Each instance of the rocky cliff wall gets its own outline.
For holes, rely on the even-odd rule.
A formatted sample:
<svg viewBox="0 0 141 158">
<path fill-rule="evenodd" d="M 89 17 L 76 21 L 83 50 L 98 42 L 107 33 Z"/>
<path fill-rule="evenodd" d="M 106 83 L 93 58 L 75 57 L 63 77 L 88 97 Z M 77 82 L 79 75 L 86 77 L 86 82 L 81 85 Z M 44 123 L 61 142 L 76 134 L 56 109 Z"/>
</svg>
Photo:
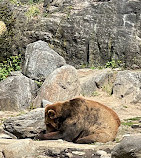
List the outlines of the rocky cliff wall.
<svg viewBox="0 0 141 158">
<path fill-rule="evenodd" d="M 104 65 L 113 58 L 121 61 L 125 67 L 131 67 L 141 68 L 141 0 L 112 0 L 108 1 L 76 0 L 54 0 L 45 8 L 47 11 L 43 13 L 43 5 L 38 6 L 41 13 L 35 17 L 29 18 L 26 13 L 29 7 L 28 5 L 23 5 L 18 7 L 14 7 L 14 13 L 16 18 L 15 25 L 15 36 L 17 40 L 16 47 L 24 54 L 26 45 L 30 43 L 38 40 L 42 40 L 48 42 L 51 47 L 66 59 L 67 63 L 78 67 L 82 65 L 91 65 L 95 66 Z"/>
</svg>

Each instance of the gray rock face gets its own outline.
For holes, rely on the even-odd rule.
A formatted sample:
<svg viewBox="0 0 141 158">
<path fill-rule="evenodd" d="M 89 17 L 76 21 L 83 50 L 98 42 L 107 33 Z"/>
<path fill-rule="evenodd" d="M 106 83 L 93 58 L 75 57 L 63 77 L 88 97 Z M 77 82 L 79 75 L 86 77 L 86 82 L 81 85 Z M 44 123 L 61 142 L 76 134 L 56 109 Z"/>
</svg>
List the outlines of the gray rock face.
<svg viewBox="0 0 141 158">
<path fill-rule="evenodd" d="M 118 73 L 117 76 L 116 80 L 113 87 L 113 94 L 117 97 L 125 100 L 126 103 L 141 103 L 141 73 L 140 71 L 136 72 L 128 71 L 122 71 Z"/>
<path fill-rule="evenodd" d="M 36 98 L 34 102 L 34 107 L 39 107 L 41 103 L 42 98 L 43 99 L 47 100 L 51 102 L 63 101 L 68 100 L 80 94 L 80 84 L 78 78 L 77 71 L 73 66 L 65 65 L 67 66 L 62 66 L 62 67 L 57 69 L 51 74 L 47 77 L 42 86 L 39 93 Z"/>
<path fill-rule="evenodd" d="M 54 48 L 53 49 L 65 58 L 68 64 L 78 66 L 85 64 L 88 64 L 96 66 L 103 65 L 114 58 L 116 60 L 120 60 L 124 63 L 126 67 L 131 67 L 134 65 L 139 68 L 141 67 L 141 44 L 140 46 L 141 38 L 141 5 L 140 0 L 93 0 L 86 0 L 82 2 L 82 0 L 54 0 L 47 9 L 48 9 L 47 17 L 43 17 L 38 20 L 37 19 L 23 22 L 24 16 L 25 11 L 20 10 L 17 15 L 16 27 L 17 27 L 19 32 L 17 32 L 16 36 L 19 34 L 23 36 L 22 41 L 24 42 L 20 43 L 20 48 L 24 48 L 28 44 L 38 39 L 46 41 L 51 44 Z"/>
<path fill-rule="evenodd" d="M 141 135 L 134 135 L 132 136 L 128 136 L 124 137 L 124 139 L 116 146 L 114 148 L 112 152 L 112 158 L 140 158 L 141 156 Z"/>
<path fill-rule="evenodd" d="M 32 80 L 19 73 L 19 75 L 15 76 L 8 77 L 8 78 L 0 82 L 0 110 L 5 110 L 14 111 L 28 109 L 32 104 L 32 100 L 35 98 L 37 90 L 37 84 Z"/>
<path fill-rule="evenodd" d="M 1 144 L 0 154 L 1 158 L 44 158 L 62 158 L 66 157 L 67 158 L 79 158 L 83 157 L 90 158 L 110 158 L 110 154 L 108 154 L 104 151 L 96 149 L 96 146 L 94 145 L 73 144 L 73 143 L 60 140 L 52 141 L 54 140 L 42 141 L 32 141 L 31 139 L 17 140 L 9 141 L 11 140 L 6 140 L 6 143 L 5 147 L 3 147 L 3 144 L 5 144 L 5 141 L 4 141 L 0 139 L 0 146 Z"/>
<path fill-rule="evenodd" d="M 111 94 L 113 86 L 113 82 L 114 82 L 116 76 L 116 72 L 112 71 L 111 69 L 97 70 L 90 70 L 92 71 L 85 69 L 82 69 L 78 70 L 78 72 L 80 81 L 81 89 L 81 94 L 87 96 L 93 96 L 97 90 L 102 88 L 104 90 L 110 94 Z"/>
<path fill-rule="evenodd" d="M 24 139 L 26 140 L 21 140 L 17 142 L 9 144 L 5 150 L 3 152 L 5 158 L 11 158 L 9 157 L 14 158 L 19 158 L 24 157 L 22 158 L 28 157 L 30 158 L 34 156 L 35 151 L 36 147 L 34 143 L 33 144 L 32 140 L 28 139 Z"/>
<path fill-rule="evenodd" d="M 47 128 L 45 128 L 44 119 L 44 108 L 38 108 L 36 109 L 31 111 L 26 114 L 21 115 L 16 117 L 12 117 L 8 119 L 4 122 L 4 129 L 9 132 L 16 136 L 18 138 L 33 138 L 42 131 L 43 131 Z"/>
<path fill-rule="evenodd" d="M 49 47 L 47 43 L 42 41 L 38 41 L 27 45 L 27 47 L 25 55 L 25 64 L 23 69 L 23 73 L 27 76 L 33 79 L 44 79 L 55 70 L 55 69 L 60 67 L 66 64 L 65 59 L 64 61 L 63 57 L 62 57 Z"/>
<path fill-rule="evenodd" d="M 43 107 L 43 108 L 47 106 L 45 105 L 49 105 L 53 104 L 53 103 L 46 100 L 42 99 L 41 103 L 41 107 Z"/>
</svg>

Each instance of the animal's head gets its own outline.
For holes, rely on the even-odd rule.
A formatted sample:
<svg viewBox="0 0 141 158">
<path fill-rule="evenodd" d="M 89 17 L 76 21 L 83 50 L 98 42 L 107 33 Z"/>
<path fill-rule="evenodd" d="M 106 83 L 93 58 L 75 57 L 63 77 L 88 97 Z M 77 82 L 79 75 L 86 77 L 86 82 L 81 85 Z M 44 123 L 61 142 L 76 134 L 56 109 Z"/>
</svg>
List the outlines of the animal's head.
<svg viewBox="0 0 141 158">
<path fill-rule="evenodd" d="M 46 126 L 51 128 L 51 127 L 55 129 L 56 131 L 58 128 L 59 124 L 58 120 L 59 121 L 58 119 L 61 115 L 61 108 L 62 104 L 60 103 L 55 103 L 57 104 L 48 105 L 46 106 L 45 111 L 45 122 Z"/>
<path fill-rule="evenodd" d="M 80 98 L 76 98 L 68 101 L 63 102 L 59 102 L 51 105 L 47 105 L 45 108 L 45 122 L 47 129 L 47 131 L 51 131 L 58 130 L 59 128 L 67 118 L 71 117 L 72 113 L 76 113 L 78 112 L 78 108 L 84 101 Z"/>
</svg>

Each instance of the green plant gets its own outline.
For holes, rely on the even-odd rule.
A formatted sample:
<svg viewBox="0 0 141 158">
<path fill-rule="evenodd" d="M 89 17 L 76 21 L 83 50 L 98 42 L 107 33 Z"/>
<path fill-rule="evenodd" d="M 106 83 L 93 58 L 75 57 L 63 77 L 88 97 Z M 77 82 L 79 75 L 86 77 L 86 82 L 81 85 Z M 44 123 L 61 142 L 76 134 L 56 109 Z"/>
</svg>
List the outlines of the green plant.
<svg viewBox="0 0 141 158">
<path fill-rule="evenodd" d="M 120 60 L 116 60 L 112 58 L 112 60 L 107 62 L 105 65 L 105 68 L 113 68 L 111 69 L 116 68 L 117 68 L 121 66 L 121 61 Z"/>
<path fill-rule="evenodd" d="M 124 108 L 128 108 L 128 106 L 123 106 Z"/>
<path fill-rule="evenodd" d="M 46 11 L 44 14 L 43 12 L 43 17 L 47 17 L 49 15 Z"/>
<path fill-rule="evenodd" d="M 125 126 L 129 126 L 129 127 L 133 125 L 138 123 L 139 120 L 141 120 L 141 117 L 135 117 L 133 118 L 125 119 L 123 120 L 125 121 L 120 123 Z"/>
<path fill-rule="evenodd" d="M 36 17 L 40 12 L 39 8 L 35 5 L 32 5 L 32 7 L 31 5 L 26 13 L 26 16 L 30 18 L 32 17 Z"/>
<path fill-rule="evenodd" d="M 44 1 L 42 0 L 29 0 L 28 4 L 31 4 L 29 5 L 36 3 L 40 3 Z"/>
<path fill-rule="evenodd" d="M 34 107 L 32 103 L 29 108 L 29 110 L 32 110 L 36 108 Z"/>
<path fill-rule="evenodd" d="M 92 94 L 92 96 L 99 96 L 100 94 L 96 91 L 95 90 Z"/>
<path fill-rule="evenodd" d="M 9 0 L 10 2 L 18 6 L 22 4 L 21 3 L 20 0 Z"/>
<path fill-rule="evenodd" d="M 37 85 L 39 89 L 42 85 L 43 83 L 43 81 L 35 81 L 35 82 Z"/>
<path fill-rule="evenodd" d="M 86 64 L 85 64 L 83 64 L 79 67 L 83 69 L 88 67 L 87 66 Z"/>
<path fill-rule="evenodd" d="M 117 138 L 115 139 L 116 143 L 119 143 L 121 141 L 119 140 L 121 139 Z"/>
<path fill-rule="evenodd" d="M 10 72 L 13 71 L 17 71 L 21 69 L 20 65 L 21 63 L 21 55 L 17 55 L 19 56 L 11 56 L 8 58 L 7 59 L 7 60 L 0 63 L 0 81 L 8 77 Z"/>
<path fill-rule="evenodd" d="M 122 125 L 131 127 L 134 123 L 134 122 L 129 121 L 127 122 L 121 122 Z"/>
<path fill-rule="evenodd" d="M 134 121 L 138 121 L 141 120 L 141 117 L 136 117 L 127 119 L 126 120 Z"/>
<path fill-rule="evenodd" d="M 89 68 L 93 70 L 97 68 L 96 67 L 92 65 L 92 66 Z"/>
<path fill-rule="evenodd" d="M 113 87 L 112 83 L 108 83 L 102 86 L 102 90 L 108 94 L 109 95 L 113 94 L 112 93 L 112 89 Z"/>
</svg>

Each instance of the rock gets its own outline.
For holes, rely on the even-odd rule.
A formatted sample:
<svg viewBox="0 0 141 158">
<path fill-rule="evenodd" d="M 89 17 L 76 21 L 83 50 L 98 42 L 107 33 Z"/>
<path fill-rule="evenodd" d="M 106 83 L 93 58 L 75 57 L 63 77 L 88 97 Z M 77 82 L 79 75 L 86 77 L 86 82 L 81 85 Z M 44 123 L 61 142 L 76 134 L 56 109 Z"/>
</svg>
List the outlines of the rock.
<svg viewBox="0 0 141 158">
<path fill-rule="evenodd" d="M 102 151 L 104 152 L 100 154 L 97 154 L 96 149 L 97 151 L 97 146 L 95 145 L 80 144 L 76 144 L 60 140 L 53 141 L 55 140 L 49 141 L 51 140 L 45 141 L 33 141 L 29 139 L 24 139 L 26 140 L 13 140 L 12 142 L 9 140 L 7 140 L 5 146 L 3 146 L 3 144 L 4 140 L 0 140 L 1 149 L 3 154 L 5 157 L 6 158 L 22 158 L 20 157 L 27 158 L 53 158 L 51 157 L 60 158 L 65 158 L 63 157 L 70 158 L 82 158 L 80 157 L 89 158 L 105 158 L 100 156 L 103 155 L 101 154 L 106 155 L 106 152 Z M 107 158 L 109 157 L 104 157 Z"/>
<path fill-rule="evenodd" d="M 96 91 L 99 89 L 103 89 L 105 91 L 109 94 L 113 93 L 112 92 L 113 83 L 114 83 L 116 75 L 116 70 L 115 72 L 110 69 L 98 70 L 83 69 L 79 69 L 81 70 L 78 70 L 79 79 L 80 79 L 81 90 L 81 94 L 87 96 L 94 96 Z"/>
<path fill-rule="evenodd" d="M 37 84 L 32 80 L 28 78 L 23 75 L 19 74 L 21 75 L 15 76 L 11 76 L 0 82 L 0 110 L 15 111 L 21 110 L 28 109 L 31 107 L 33 98 L 36 96 L 37 88 Z"/>
<path fill-rule="evenodd" d="M 0 132 L 0 139 L 12 139 L 12 137 L 6 134 L 1 134 Z"/>
<path fill-rule="evenodd" d="M 141 103 L 141 87 L 140 89 L 141 85 L 141 71 L 120 71 L 122 72 L 118 72 L 117 77 L 114 84 L 113 88 L 113 92 L 114 96 L 115 96 L 119 98 L 124 100 L 126 104 L 127 103 L 132 103 L 136 104 L 137 103 Z"/>
<path fill-rule="evenodd" d="M 2 21 L 0 21 L 0 37 L 7 29 L 7 28 L 4 22 Z"/>
<path fill-rule="evenodd" d="M 17 139 L 17 137 L 11 133 L 7 131 L 6 131 L 2 128 L 0 128 L 0 139 Z"/>
<path fill-rule="evenodd" d="M 45 105 L 49 105 L 54 104 L 46 100 L 42 99 L 41 104 L 42 109 L 43 108 L 47 106 Z"/>
<path fill-rule="evenodd" d="M 15 42 L 17 46 L 17 51 L 19 47 L 24 54 L 24 49 L 26 45 L 39 39 L 50 43 L 54 50 L 64 57 L 68 64 L 79 67 L 83 65 L 92 65 L 96 66 L 103 65 L 110 61 L 111 62 L 113 57 L 116 60 L 120 60 L 125 67 L 132 67 L 132 65 L 137 65 L 136 68 L 141 68 L 141 48 L 140 44 L 141 40 L 141 31 L 140 22 L 141 24 L 140 11 L 141 5 L 140 0 L 86 0 L 82 2 L 82 0 L 53 0 L 47 9 L 46 17 L 41 16 L 41 14 L 37 15 L 38 18 L 26 19 L 26 15 L 25 6 L 20 6 L 16 11 L 15 30 L 16 32 L 15 37 L 21 37 L 21 39 L 17 38 L 17 42 Z M 50 2 L 47 0 L 47 4 Z"/>
<path fill-rule="evenodd" d="M 45 129 L 44 118 L 44 108 L 38 108 L 36 109 L 31 111 L 27 113 L 16 117 L 12 117 L 8 119 L 5 121 L 4 122 L 4 130 L 5 130 L 11 133 L 17 137 L 18 138 L 33 138 L 42 131 L 46 130 Z"/>
<path fill-rule="evenodd" d="M 44 79 L 56 69 L 66 64 L 66 63 L 63 57 L 62 57 L 58 54 L 52 49 L 49 47 L 47 43 L 40 40 L 40 41 L 35 42 L 28 45 L 27 46 L 26 52 L 25 55 L 25 62 L 23 70 L 23 73 L 27 76 L 33 79 L 41 80 Z"/>
<path fill-rule="evenodd" d="M 140 125 L 138 124 L 133 124 L 131 127 L 135 129 L 138 128 L 140 128 Z"/>
<path fill-rule="evenodd" d="M 20 72 L 22 71 L 11 71 L 10 74 L 10 76 L 15 76 L 24 75 Z"/>
<path fill-rule="evenodd" d="M 32 140 L 28 139 L 24 139 L 26 140 L 21 140 L 14 143 L 9 144 L 6 149 L 4 149 L 3 153 L 5 158 L 23 158 L 28 157 L 32 158 L 30 157 L 34 156 L 35 150 L 36 149 L 34 144 Z"/>
<path fill-rule="evenodd" d="M 116 145 L 112 151 L 112 158 L 140 158 L 141 156 L 141 137 L 140 133 L 139 135 L 135 134 L 137 135 L 133 135 L 124 137 L 122 141 L 117 145 Z"/>
<path fill-rule="evenodd" d="M 111 155 L 110 154 L 106 154 L 108 153 L 102 150 L 99 150 L 95 153 L 98 153 L 96 154 L 100 156 L 100 158 L 111 158 Z"/>
<path fill-rule="evenodd" d="M 39 93 L 36 98 L 33 105 L 35 107 L 40 107 L 41 101 L 43 99 L 47 100 L 54 103 L 55 102 L 68 100 L 80 94 L 80 84 L 78 78 L 77 71 L 73 66 L 65 65 L 67 66 L 62 66 L 62 67 L 57 69 L 51 74 L 47 77 L 42 86 Z"/>
</svg>

